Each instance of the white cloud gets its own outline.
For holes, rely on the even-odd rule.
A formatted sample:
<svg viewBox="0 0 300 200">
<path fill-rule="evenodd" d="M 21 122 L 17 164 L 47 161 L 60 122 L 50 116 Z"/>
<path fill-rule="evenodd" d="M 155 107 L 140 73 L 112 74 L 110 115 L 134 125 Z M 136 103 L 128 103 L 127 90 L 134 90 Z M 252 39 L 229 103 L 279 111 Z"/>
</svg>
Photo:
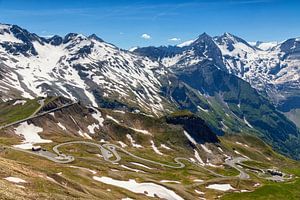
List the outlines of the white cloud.
<svg viewBox="0 0 300 200">
<path fill-rule="evenodd" d="M 53 37 L 55 35 L 41 35 L 41 37 L 48 38 L 46 39 Z"/>
<path fill-rule="evenodd" d="M 141 35 L 141 39 L 142 38 L 146 40 L 152 39 L 151 38 L 151 36 L 145 33 Z"/>
<path fill-rule="evenodd" d="M 173 41 L 176 42 L 182 40 L 179 38 L 173 37 L 175 38 L 170 38 L 169 41 Z"/>
</svg>

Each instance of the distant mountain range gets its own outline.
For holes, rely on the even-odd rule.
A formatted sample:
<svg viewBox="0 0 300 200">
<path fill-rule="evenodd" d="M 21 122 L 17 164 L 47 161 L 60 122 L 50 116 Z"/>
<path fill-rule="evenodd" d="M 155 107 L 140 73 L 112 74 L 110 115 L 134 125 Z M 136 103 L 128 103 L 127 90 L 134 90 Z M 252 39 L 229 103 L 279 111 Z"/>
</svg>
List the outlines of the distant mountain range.
<svg viewBox="0 0 300 200">
<path fill-rule="evenodd" d="M 204 33 L 195 40 L 176 46 L 170 46 L 135 48 L 130 51 L 124 50 L 106 42 L 95 35 L 87 36 L 71 33 L 63 37 L 55 36 L 48 38 L 43 38 L 16 25 L 0 24 L 0 101 L 19 98 L 32 98 L 40 96 L 61 96 L 95 106 L 143 113 L 159 117 L 180 110 L 188 110 L 205 120 L 211 129 L 220 136 L 224 133 L 247 133 L 257 135 L 283 153 L 299 159 L 300 146 L 299 131 L 295 124 L 285 117 L 282 112 L 289 113 L 289 117 L 295 121 L 300 105 L 300 83 L 299 79 L 300 47 L 300 39 L 290 39 L 278 44 L 267 45 L 262 43 L 250 44 L 244 40 L 228 33 L 221 36 L 212 37 Z"/>
<path fill-rule="evenodd" d="M 283 111 L 288 111 L 295 108 L 299 108 L 298 102 L 300 102 L 299 96 L 300 86 L 300 60 L 300 39 L 294 38 L 280 43 L 274 42 L 267 43 L 259 42 L 249 44 L 244 40 L 227 32 L 221 36 L 211 37 L 204 32 L 199 38 L 177 46 L 161 47 L 148 47 L 136 49 L 133 51 L 161 62 L 166 66 L 172 69 L 180 68 L 198 64 L 207 59 L 213 59 L 219 68 L 239 77 L 248 82 L 255 88 L 263 94 L 267 95 L 278 108 Z M 201 51 L 203 54 L 199 53 L 199 49 L 194 47 L 202 40 L 203 44 Z"/>
</svg>

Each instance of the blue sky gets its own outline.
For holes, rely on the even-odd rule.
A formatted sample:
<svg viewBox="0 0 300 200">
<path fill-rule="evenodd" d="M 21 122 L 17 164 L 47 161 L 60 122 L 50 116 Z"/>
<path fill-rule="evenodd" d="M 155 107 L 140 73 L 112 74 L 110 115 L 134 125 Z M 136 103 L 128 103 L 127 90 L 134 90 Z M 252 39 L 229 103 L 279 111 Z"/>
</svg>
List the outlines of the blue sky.
<svg viewBox="0 0 300 200">
<path fill-rule="evenodd" d="M 7 23 L 16 24 L 40 35 L 46 36 L 55 34 L 62 35 L 71 32 L 81 33 L 87 35 L 94 33 L 106 41 L 117 45 L 123 48 L 129 48 L 135 46 L 162 45 L 175 44 L 195 38 L 200 34 L 205 32 L 213 36 L 220 35 L 225 32 L 229 32 L 241 37 L 249 41 L 254 41 L 258 40 L 265 41 L 280 41 L 288 38 L 300 36 L 300 1 L 278 0 L 187 0 L 132 0 L 128 1 L 122 0 L 116 1 L 110 0 L 80 0 L 5 0 L 0 0 L 0 22 Z"/>
</svg>

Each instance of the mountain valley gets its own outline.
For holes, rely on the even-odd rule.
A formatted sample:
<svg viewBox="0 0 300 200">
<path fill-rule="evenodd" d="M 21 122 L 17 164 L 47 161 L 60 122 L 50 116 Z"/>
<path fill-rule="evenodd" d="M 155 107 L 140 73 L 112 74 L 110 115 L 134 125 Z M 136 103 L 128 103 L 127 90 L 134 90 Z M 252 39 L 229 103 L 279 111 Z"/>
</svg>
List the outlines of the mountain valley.
<svg viewBox="0 0 300 200">
<path fill-rule="evenodd" d="M 172 200 L 191 199 L 285 199 L 299 199 L 300 135 L 299 125 L 300 95 L 300 40 L 295 38 L 279 43 L 250 43 L 229 33 L 213 38 L 204 32 L 196 39 L 182 45 L 138 48 L 128 51 L 106 42 L 94 34 L 89 36 L 75 33 L 47 38 L 41 37 L 16 25 L 0 24 L 0 178 L 1 198 L 6 199 L 164 199 Z"/>
</svg>

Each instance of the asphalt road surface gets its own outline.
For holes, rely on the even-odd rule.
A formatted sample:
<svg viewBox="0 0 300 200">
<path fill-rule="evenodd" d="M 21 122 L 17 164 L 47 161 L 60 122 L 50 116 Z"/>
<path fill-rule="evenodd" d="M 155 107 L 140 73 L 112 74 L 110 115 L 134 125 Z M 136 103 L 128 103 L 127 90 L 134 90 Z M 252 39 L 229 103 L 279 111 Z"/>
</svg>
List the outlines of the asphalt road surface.
<svg viewBox="0 0 300 200">
<path fill-rule="evenodd" d="M 132 157 L 145 163 L 150 163 L 164 167 L 176 169 L 180 169 L 186 166 L 182 161 L 189 162 L 197 166 L 218 177 L 226 177 L 211 170 L 203 166 L 196 162 L 190 160 L 190 159 L 182 157 L 176 157 L 173 164 L 168 164 L 162 163 L 144 158 L 137 156 L 120 147 L 116 145 L 107 143 L 105 144 L 100 144 L 92 142 L 84 141 L 73 141 L 59 144 L 53 147 L 53 153 L 46 151 L 42 150 L 38 151 L 33 151 L 27 150 L 11 147 L 12 149 L 28 153 L 46 158 L 54 162 L 64 164 L 72 162 L 76 159 L 72 156 L 66 155 L 59 151 L 59 148 L 66 145 L 79 144 L 94 146 L 98 148 L 102 155 L 105 160 L 112 163 L 116 163 L 120 161 L 122 157 L 118 153 L 119 150 L 126 154 Z M 237 167 L 235 163 L 240 162 L 245 160 L 245 158 L 239 157 L 225 162 L 230 166 L 240 171 L 240 178 L 245 179 L 249 178 L 249 175 L 244 172 L 244 171 Z"/>
</svg>

